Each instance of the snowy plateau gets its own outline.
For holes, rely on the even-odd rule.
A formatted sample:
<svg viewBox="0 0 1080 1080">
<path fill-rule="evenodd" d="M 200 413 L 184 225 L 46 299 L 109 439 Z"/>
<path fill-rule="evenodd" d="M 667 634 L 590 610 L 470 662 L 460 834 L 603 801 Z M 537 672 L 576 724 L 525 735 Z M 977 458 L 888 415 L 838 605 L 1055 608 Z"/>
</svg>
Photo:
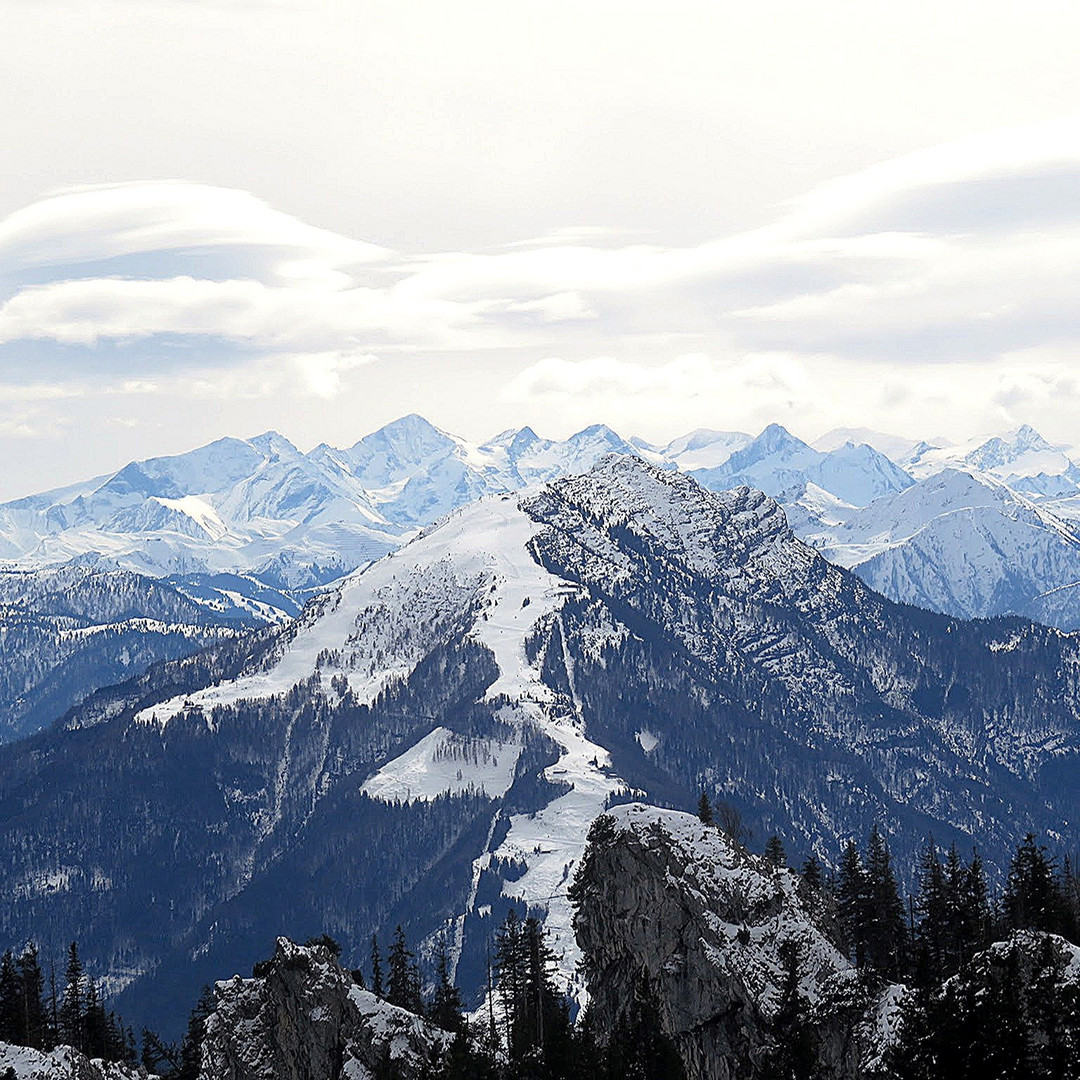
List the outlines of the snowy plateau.
<svg viewBox="0 0 1080 1080">
<path fill-rule="evenodd" d="M 891 602 L 795 536 L 779 501 L 747 486 L 713 493 L 668 464 L 615 452 L 583 474 L 469 501 L 389 554 L 317 595 L 298 618 L 224 639 L 89 696 L 51 730 L 0 748 L 0 893 L 0 939 L 16 944 L 32 934 L 57 951 L 74 936 L 131 1023 L 168 1027 L 207 982 L 250 967 L 282 933 L 298 941 L 326 931 L 349 945 L 355 965 L 373 929 L 385 939 L 399 922 L 423 951 L 445 938 L 457 977 L 474 1008 L 482 998 L 487 942 L 509 906 L 542 918 L 569 993 L 584 993 L 567 892 L 595 816 L 632 798 L 690 807 L 703 786 L 731 801 L 757 835 L 779 834 L 793 856 L 835 861 L 840 842 L 883 822 L 900 858 L 910 861 L 930 830 L 940 843 L 1006 853 L 1020 829 L 1067 837 L 1080 811 L 1080 642 L 1054 629 L 1018 619 L 969 622 Z"/>
</svg>

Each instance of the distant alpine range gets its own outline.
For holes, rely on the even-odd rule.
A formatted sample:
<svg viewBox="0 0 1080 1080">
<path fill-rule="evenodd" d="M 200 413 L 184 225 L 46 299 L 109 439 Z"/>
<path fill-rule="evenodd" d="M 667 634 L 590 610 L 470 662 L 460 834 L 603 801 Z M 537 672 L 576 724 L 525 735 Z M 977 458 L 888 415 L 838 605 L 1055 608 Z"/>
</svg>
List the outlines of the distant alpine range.
<svg viewBox="0 0 1080 1080">
<path fill-rule="evenodd" d="M 415 414 L 396 420 L 343 450 L 321 445 L 305 454 L 273 431 L 248 440 L 225 438 L 185 454 L 133 462 L 113 474 L 0 505 L 0 625 L 4 630 L 5 669 L 0 679 L 0 742 L 38 730 L 79 702 L 92 689 L 136 675 L 153 662 L 187 655 L 215 639 L 291 619 L 311 597 L 345 575 L 399 547 L 451 511 L 489 494 L 517 491 L 586 471 L 607 454 L 627 455 L 688 474 L 711 491 L 747 486 L 773 496 L 784 509 L 794 534 L 889 598 L 966 619 L 1016 613 L 1068 632 L 1080 627 L 1080 467 L 1028 426 L 998 437 L 955 445 L 939 439 L 918 442 L 860 428 L 837 429 L 810 446 L 774 423 L 757 435 L 701 429 L 659 446 L 595 424 L 562 441 L 542 438 L 529 428 L 508 430 L 479 445 L 447 433 Z"/>
<path fill-rule="evenodd" d="M 588 470 L 607 453 L 631 455 L 688 473 L 711 491 L 749 485 L 779 500 L 796 534 L 891 598 L 970 618 L 1018 612 L 1067 630 L 1080 625 L 1080 549 L 1075 532 L 1080 515 L 1080 467 L 1028 426 L 999 437 L 952 446 L 942 440 L 916 442 L 863 429 L 837 429 L 810 446 L 774 423 L 757 435 L 700 429 L 660 447 L 595 424 L 562 441 L 543 439 L 526 426 L 474 445 L 409 414 L 341 450 L 323 444 L 304 454 L 274 431 L 248 440 L 225 438 L 184 454 L 132 462 L 114 474 L 0 505 L 0 566 L 23 570 L 70 564 L 185 580 L 182 590 L 211 608 L 267 622 L 296 614 L 307 592 L 393 550 L 446 513 L 488 494 L 517 490 Z"/>
</svg>

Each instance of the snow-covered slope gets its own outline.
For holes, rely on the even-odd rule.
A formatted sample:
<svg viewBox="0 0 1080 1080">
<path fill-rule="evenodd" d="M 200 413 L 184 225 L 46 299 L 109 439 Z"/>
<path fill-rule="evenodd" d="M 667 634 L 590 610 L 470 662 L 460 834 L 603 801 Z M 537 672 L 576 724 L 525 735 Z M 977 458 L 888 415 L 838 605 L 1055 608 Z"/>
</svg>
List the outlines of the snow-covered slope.
<svg viewBox="0 0 1080 1080">
<path fill-rule="evenodd" d="M 724 432 L 707 429 L 698 429 L 659 447 L 639 444 L 644 449 L 651 450 L 661 460 L 673 463 L 680 470 L 693 473 L 702 470 L 717 468 L 729 459 L 731 455 L 743 449 L 753 441 L 751 436 L 742 432 Z"/>
<path fill-rule="evenodd" d="M 1020 493 L 1037 498 L 1054 498 L 1075 494 L 1080 488 L 1080 470 L 1060 447 L 1051 444 L 1029 425 L 1025 425 L 1002 436 L 970 440 L 964 443 L 940 447 L 922 444 L 910 451 L 902 464 L 914 476 L 921 479 L 947 468 L 975 470 L 992 475 Z"/>
<path fill-rule="evenodd" d="M 901 493 L 844 514 L 842 509 L 805 494 L 796 503 L 805 514 L 795 517 L 801 534 L 833 562 L 854 569 L 871 587 L 897 600 L 968 618 L 1014 612 L 1048 620 L 1066 630 L 1080 628 L 1080 608 L 1075 587 L 1080 581 L 1080 544 L 1072 524 L 1021 495 L 990 475 L 948 469 L 930 476 Z M 1040 598 L 1057 593 L 1055 605 Z"/>
<path fill-rule="evenodd" d="M 774 423 L 757 435 L 699 429 L 661 446 L 626 438 L 600 424 L 561 440 L 541 438 L 529 427 L 507 430 L 480 445 L 450 434 L 414 414 L 398 419 L 342 450 L 321 445 L 305 455 L 273 431 L 249 440 L 223 439 L 184 455 L 130 463 L 116 474 L 0 506 L 0 558 L 17 567 L 41 567 L 83 558 L 152 575 L 238 575 L 237 603 L 259 617 L 268 587 L 284 594 L 279 610 L 300 607 L 304 590 L 319 587 L 401 545 L 423 527 L 478 498 L 584 472 L 607 453 L 630 455 L 689 473 L 715 491 L 748 484 L 775 496 L 788 508 L 797 532 L 830 551 L 847 543 L 832 534 L 850 509 L 892 499 L 914 482 L 953 468 L 997 480 L 1062 517 L 1077 516 L 1071 502 L 1080 490 L 1080 468 L 1028 426 L 1002 437 L 953 445 L 939 440 L 918 443 L 859 428 L 835 430 L 811 446 Z M 940 547 L 907 562 L 905 575 L 950 577 L 965 551 L 946 535 Z M 976 566 L 976 593 L 1003 596 L 1014 591 L 992 558 Z M 1071 618 L 1072 599 L 1055 594 L 1054 599 L 1025 609 L 1062 625 Z M 929 581 L 901 594 L 936 604 L 943 588 Z M 1047 593 L 1063 587 L 1056 579 L 1045 583 Z M 897 528 L 912 535 L 915 526 L 901 522 Z M 973 610 L 942 602 L 942 610 Z"/>
<path fill-rule="evenodd" d="M 382 800 L 424 798 L 470 789 L 498 798 L 510 787 L 527 732 L 541 732 L 557 749 L 558 759 L 544 771 L 548 781 L 568 790 L 539 811 L 510 815 L 503 842 L 477 860 L 476 873 L 504 863 L 528 865 L 527 873 L 506 884 L 506 894 L 531 906 L 546 905 L 547 929 L 571 972 L 576 955 L 569 907 L 565 900 L 566 869 L 580 857 L 587 827 L 609 798 L 627 788 L 610 770 L 610 754 L 584 736 L 579 720 L 566 714 L 557 694 L 542 681 L 539 665 L 527 657 L 527 640 L 581 589 L 541 568 L 529 552 L 540 526 L 511 495 L 496 495 L 466 506 L 408 545 L 346 580 L 340 589 L 306 611 L 267 662 L 251 673 L 141 709 L 135 722 L 166 727 L 177 715 L 202 715 L 211 726 L 217 708 L 284 695 L 301 684 L 339 697 L 347 695 L 351 705 L 371 705 L 393 680 L 408 679 L 434 642 L 462 632 L 493 655 L 499 673 L 484 696 L 497 705 L 497 717 L 517 735 L 504 740 L 456 741 L 472 747 L 454 755 L 450 733 L 439 727 L 381 767 L 364 785 L 365 793 Z M 459 928 L 472 912 L 468 908 L 461 913 Z"/>
<path fill-rule="evenodd" d="M 110 477 L 84 485 L 13 502 L 0 507 L 0 549 L 21 566 L 45 566 L 95 554 L 106 563 L 151 575 L 233 572 L 254 572 L 270 584 L 299 588 L 338 575 L 399 545 L 403 530 L 380 515 L 361 486 L 345 470 L 300 452 L 281 436 L 270 433 L 251 440 L 223 439 L 187 454 L 132 463 Z"/>
<path fill-rule="evenodd" d="M 893 461 L 902 464 L 904 458 L 912 452 L 920 440 L 908 438 L 878 431 L 864 427 L 841 427 L 830 430 L 810 444 L 816 449 L 823 452 L 828 452 L 848 443 L 869 445 Z"/>
<path fill-rule="evenodd" d="M 588 428 L 563 441 L 540 439 L 529 428 L 508 432 L 479 447 L 442 431 L 412 414 L 391 423 L 342 451 L 322 444 L 306 455 L 274 431 L 248 440 L 225 438 L 186 454 L 131 463 L 113 475 L 0 505 L 0 557 L 19 567 L 42 567 L 93 555 L 106 564 L 153 575 L 236 573 L 255 577 L 260 586 L 296 590 L 324 583 L 381 556 L 445 514 L 487 494 L 516 490 L 528 484 L 587 469 L 608 452 L 637 454 L 638 450 L 603 425 Z"/>
<path fill-rule="evenodd" d="M 138 674 L 154 662 L 185 656 L 216 642 L 235 639 L 262 619 L 237 610 L 235 606 L 193 600 L 175 585 L 122 571 L 100 571 L 91 566 L 71 565 L 53 570 L 0 572 L 0 744 L 38 731 L 55 721 L 101 686 L 119 682 Z"/>
<path fill-rule="evenodd" d="M 47 1052 L 0 1042 L 0 1077 L 16 1080 L 155 1080 L 145 1069 L 95 1059 L 89 1059 L 71 1047 L 63 1045 Z"/>
</svg>

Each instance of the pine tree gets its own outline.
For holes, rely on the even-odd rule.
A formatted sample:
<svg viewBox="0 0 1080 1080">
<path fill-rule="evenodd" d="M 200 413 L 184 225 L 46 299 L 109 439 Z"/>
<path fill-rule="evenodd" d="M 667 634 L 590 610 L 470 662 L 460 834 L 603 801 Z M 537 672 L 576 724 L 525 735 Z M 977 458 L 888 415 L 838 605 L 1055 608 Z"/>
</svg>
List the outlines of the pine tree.
<svg viewBox="0 0 1080 1080">
<path fill-rule="evenodd" d="M 768 1053 L 764 1073 L 768 1080 L 808 1080 L 816 1075 L 819 1052 L 818 1041 L 810 1015 L 809 1003 L 800 991 L 798 944 L 793 939 L 787 939 L 779 944 L 778 953 L 783 969 L 783 978 L 778 1008 L 771 1026 L 772 1044 Z"/>
<path fill-rule="evenodd" d="M 1059 889 L 1062 913 L 1060 932 L 1073 943 L 1080 943 L 1080 880 L 1074 871 L 1071 858 L 1066 854 L 1063 864 Z"/>
<path fill-rule="evenodd" d="M 921 856 L 918 892 L 915 899 L 915 908 L 919 916 L 916 931 L 917 947 L 924 958 L 916 969 L 919 976 L 928 980 L 927 984 L 939 982 L 945 973 L 945 964 L 947 907 L 944 871 L 935 844 L 931 840 Z"/>
<path fill-rule="evenodd" d="M 775 867 L 780 868 L 786 867 L 787 863 L 786 853 L 782 841 L 778 835 L 774 834 L 769 837 L 766 843 L 764 851 L 764 855 L 767 861 Z"/>
<path fill-rule="evenodd" d="M 699 798 L 697 810 L 697 815 L 700 821 L 704 824 L 710 826 L 714 824 L 714 816 L 713 809 L 706 791 L 702 790 Z"/>
<path fill-rule="evenodd" d="M 821 891 L 825 885 L 825 879 L 823 870 L 820 861 L 812 854 L 804 863 L 801 872 L 802 879 L 808 888 L 815 891 Z"/>
<path fill-rule="evenodd" d="M 18 1045 L 26 1045 L 24 1028 L 22 1021 L 23 1006 L 20 982 L 13 955 L 9 949 L 0 960 L 0 1041 Z"/>
<path fill-rule="evenodd" d="M 463 1006 L 459 990 L 453 983 L 450 976 L 450 967 L 445 940 L 440 939 L 436 952 L 436 971 L 435 988 L 428 1015 L 430 1020 L 444 1030 L 451 1032 L 461 1032 L 464 1028 Z"/>
<path fill-rule="evenodd" d="M 837 914 L 844 946 L 849 956 L 861 967 L 866 961 L 865 930 L 869 900 L 867 876 L 855 842 L 849 841 L 842 854 L 837 883 Z"/>
<path fill-rule="evenodd" d="M 919 950 L 912 988 L 900 998 L 898 1012 L 898 1037 L 886 1050 L 887 1075 L 897 1080 L 937 1080 L 938 1042 L 940 1035 L 936 1020 L 938 987 L 931 964 L 928 947 L 923 943 Z"/>
<path fill-rule="evenodd" d="M 968 1037 L 973 1053 L 972 1065 L 978 1070 L 975 1074 L 1002 1080 L 1031 1080 L 1033 1060 L 1031 1029 L 1018 950 L 1009 949 L 1001 969 L 992 972 L 985 990 L 971 1001 L 968 1011 L 975 1021 Z"/>
<path fill-rule="evenodd" d="M 989 890 L 981 857 L 974 851 L 965 873 L 962 926 L 962 962 L 966 962 L 975 952 L 989 945 L 995 933 L 994 918 L 989 896 Z"/>
<path fill-rule="evenodd" d="M 104 1009 L 100 1001 L 96 985 L 92 979 L 86 979 L 86 985 L 83 1024 L 83 1049 L 89 1058 L 106 1058 L 106 1033 L 107 1021 Z"/>
<path fill-rule="evenodd" d="M 372 993 L 381 998 L 384 996 L 384 989 L 382 967 L 382 962 L 377 939 L 377 937 L 373 932 L 371 942 L 372 984 L 371 982 Z"/>
<path fill-rule="evenodd" d="M 1047 855 L 1045 846 L 1037 844 L 1034 834 L 1027 834 L 1017 849 L 1010 867 L 1003 905 L 1006 921 L 1013 929 L 1029 929 L 1055 932 L 1060 925 L 1061 900 L 1054 874 L 1054 863 Z"/>
<path fill-rule="evenodd" d="M 503 1036 L 506 1040 L 507 1052 L 512 1059 L 518 1056 L 519 1048 L 516 1035 L 521 1017 L 526 1007 L 526 974 L 522 938 L 522 928 L 515 909 L 510 907 L 504 922 L 496 933 L 495 965 L 497 988 L 503 1020 Z"/>
<path fill-rule="evenodd" d="M 391 1003 L 418 1015 L 422 1013 L 422 1004 L 419 973 L 413 953 L 408 949 L 403 928 L 400 924 L 396 927 L 393 943 L 388 955 L 387 1000 Z"/>
<path fill-rule="evenodd" d="M 682 1080 L 685 1076 L 684 1068 L 673 1041 L 665 1032 L 656 995 L 644 971 L 636 979 L 631 999 L 619 1018 L 608 1049 L 608 1077 L 630 1080 Z"/>
<path fill-rule="evenodd" d="M 142 1032 L 142 1050 L 140 1058 L 141 1065 L 150 1073 L 170 1078 L 175 1077 L 182 1067 L 180 1046 L 163 1041 L 154 1031 L 144 1028 Z"/>
<path fill-rule="evenodd" d="M 521 1042 L 527 1047 L 532 1047 L 551 1072 L 558 1073 L 562 1072 L 572 1051 L 568 1004 L 554 983 L 555 956 L 547 942 L 540 922 L 534 917 L 528 917 L 523 928 L 523 941 L 525 965 L 525 1010 L 519 1021 Z"/>
<path fill-rule="evenodd" d="M 85 978 L 83 966 L 79 956 L 76 942 L 72 941 L 68 951 L 68 961 L 65 978 L 65 988 L 60 1006 L 59 1019 L 61 1036 L 63 1041 L 81 1051 L 85 1050 Z"/>
<path fill-rule="evenodd" d="M 44 977 L 40 966 L 37 946 L 31 941 L 16 962 L 21 987 L 26 1045 L 43 1050 L 50 1049 L 52 1045 L 44 998 Z"/>
<path fill-rule="evenodd" d="M 894 981 L 899 979 L 906 959 L 907 929 L 903 902 L 892 866 L 888 845 L 876 826 L 872 828 L 868 843 L 865 878 L 867 885 L 866 919 L 864 928 L 866 960 L 882 977 Z"/>
<path fill-rule="evenodd" d="M 189 1016 L 186 1032 L 180 1046 L 179 1054 L 180 1064 L 172 1080 L 198 1080 L 201 1064 L 201 1052 L 207 1019 L 215 1008 L 215 998 L 213 988 L 207 984 L 202 990 L 198 999 Z"/>
</svg>

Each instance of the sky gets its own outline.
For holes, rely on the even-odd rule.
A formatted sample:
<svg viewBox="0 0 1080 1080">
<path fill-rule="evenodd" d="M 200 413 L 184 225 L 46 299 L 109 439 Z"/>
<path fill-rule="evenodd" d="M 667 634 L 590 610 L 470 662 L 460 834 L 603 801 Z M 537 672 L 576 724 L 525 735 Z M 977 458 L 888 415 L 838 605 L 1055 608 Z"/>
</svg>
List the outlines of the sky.
<svg viewBox="0 0 1080 1080">
<path fill-rule="evenodd" d="M 698 427 L 755 432 L 775 420 L 808 440 L 838 425 L 961 439 L 1031 423 L 1053 441 L 1073 445 L 1080 402 L 1080 10 L 1072 3 L 1023 2 L 637 2 L 204 0 L 0 0 L 0 124 L 6 153 L 0 188 L 0 498 L 15 497 L 228 436 L 279 430 L 304 450 L 322 441 L 344 446 L 398 415 L 416 411 L 448 430 L 476 440 L 524 423 L 557 438 L 596 421 L 659 442 Z"/>
</svg>

